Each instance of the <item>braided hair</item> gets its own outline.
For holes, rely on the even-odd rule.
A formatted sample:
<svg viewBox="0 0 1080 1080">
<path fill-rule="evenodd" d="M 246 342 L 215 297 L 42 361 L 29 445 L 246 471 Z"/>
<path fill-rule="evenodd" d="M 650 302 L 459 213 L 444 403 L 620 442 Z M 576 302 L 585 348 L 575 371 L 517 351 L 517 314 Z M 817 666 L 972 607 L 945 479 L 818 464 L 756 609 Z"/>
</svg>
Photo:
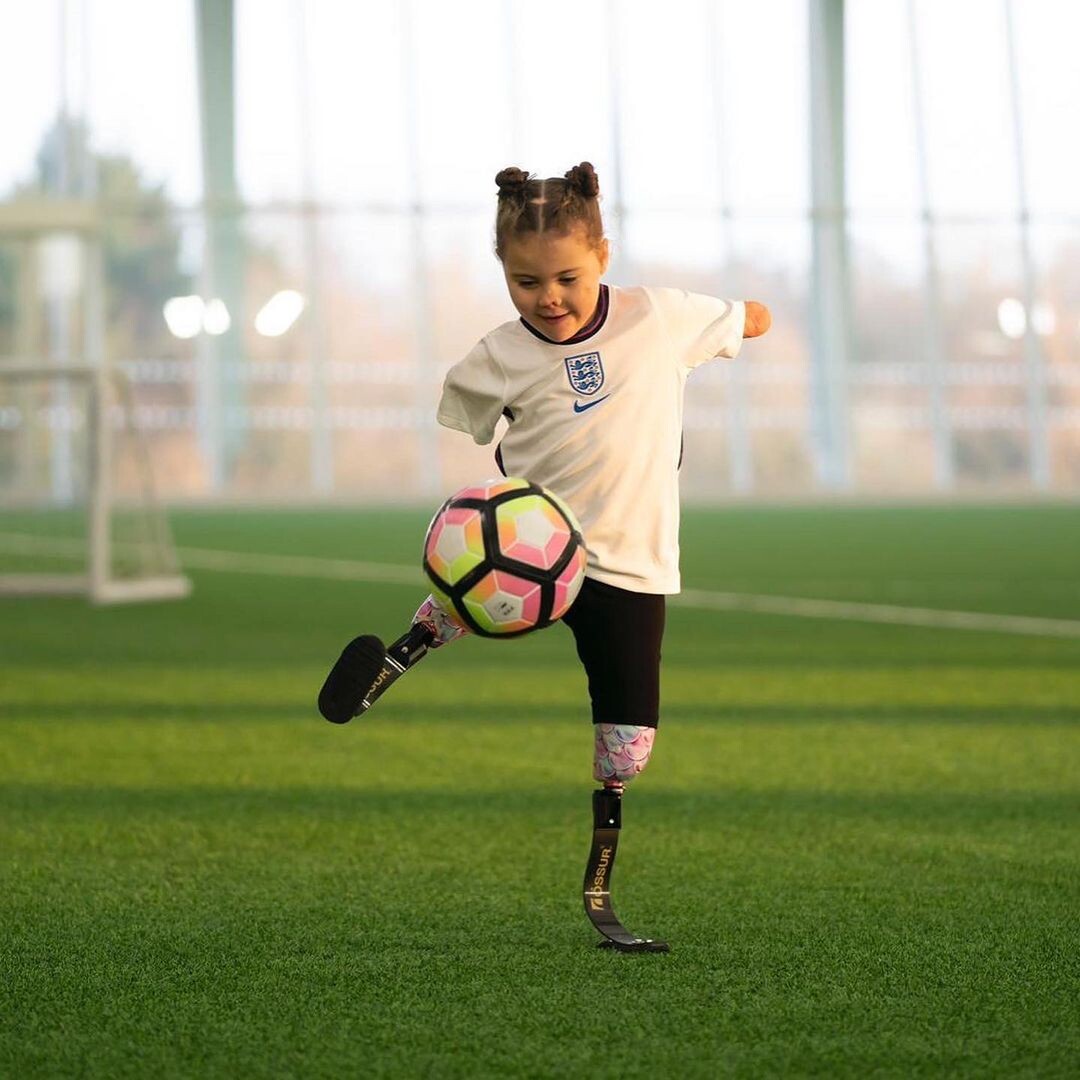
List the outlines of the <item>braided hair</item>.
<svg viewBox="0 0 1080 1080">
<path fill-rule="evenodd" d="M 497 173 L 498 199 L 495 232 L 495 252 L 500 261 L 504 258 L 508 241 L 526 234 L 552 231 L 562 236 L 583 227 L 587 243 L 597 250 L 605 238 L 599 204 L 599 182 L 591 162 L 583 162 L 571 168 L 562 178 L 537 179 L 517 167 L 506 168 Z"/>
</svg>

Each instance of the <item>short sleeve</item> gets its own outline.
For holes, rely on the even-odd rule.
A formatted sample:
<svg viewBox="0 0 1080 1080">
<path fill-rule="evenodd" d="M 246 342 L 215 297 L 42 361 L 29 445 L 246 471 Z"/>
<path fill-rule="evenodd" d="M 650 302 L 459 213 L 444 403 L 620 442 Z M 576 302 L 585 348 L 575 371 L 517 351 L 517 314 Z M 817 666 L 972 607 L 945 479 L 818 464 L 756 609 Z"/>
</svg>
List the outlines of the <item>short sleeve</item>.
<svg viewBox="0 0 1080 1080">
<path fill-rule="evenodd" d="M 653 293 L 654 299 L 664 318 L 669 332 L 676 344 L 682 364 L 691 369 L 715 357 L 735 358 L 742 344 L 745 325 L 745 305 L 743 301 L 717 298 L 676 289 L 655 289 Z"/>
<path fill-rule="evenodd" d="M 437 413 L 438 422 L 444 426 L 470 435 L 477 444 L 484 445 L 492 441 L 495 428 L 504 408 L 505 376 L 484 342 L 480 341 L 465 358 L 451 368 L 446 377 Z"/>
</svg>

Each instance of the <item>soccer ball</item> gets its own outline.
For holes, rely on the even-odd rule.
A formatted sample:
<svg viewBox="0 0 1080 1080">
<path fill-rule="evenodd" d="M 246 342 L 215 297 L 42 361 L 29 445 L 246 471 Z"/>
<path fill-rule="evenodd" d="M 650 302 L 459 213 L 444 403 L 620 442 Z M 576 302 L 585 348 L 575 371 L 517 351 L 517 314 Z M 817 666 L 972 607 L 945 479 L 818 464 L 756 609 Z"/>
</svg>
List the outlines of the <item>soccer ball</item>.
<svg viewBox="0 0 1080 1080">
<path fill-rule="evenodd" d="M 507 638 L 543 628 L 562 617 L 576 598 L 584 579 L 586 556 L 580 528 L 570 508 L 553 493 L 522 478 L 504 478 L 465 488 L 450 497 L 435 514 L 425 536 L 423 567 L 432 584 L 434 597 L 465 626 L 481 636 Z"/>
</svg>

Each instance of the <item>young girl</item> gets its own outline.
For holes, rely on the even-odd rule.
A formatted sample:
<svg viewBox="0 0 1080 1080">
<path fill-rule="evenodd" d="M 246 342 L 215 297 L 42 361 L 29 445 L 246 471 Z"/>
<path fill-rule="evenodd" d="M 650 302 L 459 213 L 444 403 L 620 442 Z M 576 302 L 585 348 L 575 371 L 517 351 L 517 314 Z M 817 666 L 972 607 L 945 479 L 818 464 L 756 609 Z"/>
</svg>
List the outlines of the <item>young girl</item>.
<svg viewBox="0 0 1080 1080">
<path fill-rule="evenodd" d="M 588 555 L 587 580 L 566 617 L 588 679 L 595 735 L 594 778 L 617 790 L 648 764 L 659 718 L 659 674 L 666 596 L 680 589 L 678 469 L 681 461 L 683 392 L 688 375 L 700 364 L 715 357 L 735 357 L 744 338 L 762 335 L 771 325 L 768 311 L 761 303 L 718 299 L 669 288 L 619 288 L 601 282 L 610 260 L 598 203 L 599 185 L 593 166 L 585 161 L 560 178 L 537 180 L 516 167 L 499 171 L 495 247 L 518 318 L 491 331 L 447 375 L 438 412 L 438 422 L 488 445 L 502 417 L 509 426 L 494 455 L 503 474 L 523 477 L 551 489 L 568 503 L 580 521 Z M 415 613 L 412 631 L 385 652 L 376 638 L 359 638 L 336 665 L 319 700 L 324 714 L 340 723 L 366 708 L 382 688 L 429 648 L 441 647 L 467 632 L 430 596 Z"/>
</svg>

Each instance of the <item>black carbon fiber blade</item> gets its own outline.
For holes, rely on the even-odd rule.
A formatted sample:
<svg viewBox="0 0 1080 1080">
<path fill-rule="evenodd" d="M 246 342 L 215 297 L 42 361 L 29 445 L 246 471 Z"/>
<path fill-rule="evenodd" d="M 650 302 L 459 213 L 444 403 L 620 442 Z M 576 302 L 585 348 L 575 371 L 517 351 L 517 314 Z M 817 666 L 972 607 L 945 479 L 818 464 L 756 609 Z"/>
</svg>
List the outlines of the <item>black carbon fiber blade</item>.
<svg viewBox="0 0 1080 1080">
<path fill-rule="evenodd" d="M 362 635 L 350 641 L 329 673 L 318 696 L 318 708 L 323 717 L 332 723 L 344 724 L 366 709 L 365 701 L 371 688 L 386 666 L 387 652 L 383 642 L 375 635 Z"/>
<path fill-rule="evenodd" d="M 342 724 L 367 711 L 382 694 L 403 674 L 427 654 L 434 635 L 427 626 L 417 623 L 388 647 L 375 635 L 362 635 L 352 640 L 345 648 L 326 679 L 318 699 L 319 712 L 330 722 Z"/>
<path fill-rule="evenodd" d="M 583 887 L 583 897 L 586 914 L 594 926 L 605 938 L 598 946 L 624 952 L 669 952 L 670 946 L 664 941 L 639 937 L 630 932 L 620 921 L 614 910 L 611 897 L 611 884 L 621 822 L 621 793 L 606 789 L 593 792 L 594 831 Z"/>
</svg>

